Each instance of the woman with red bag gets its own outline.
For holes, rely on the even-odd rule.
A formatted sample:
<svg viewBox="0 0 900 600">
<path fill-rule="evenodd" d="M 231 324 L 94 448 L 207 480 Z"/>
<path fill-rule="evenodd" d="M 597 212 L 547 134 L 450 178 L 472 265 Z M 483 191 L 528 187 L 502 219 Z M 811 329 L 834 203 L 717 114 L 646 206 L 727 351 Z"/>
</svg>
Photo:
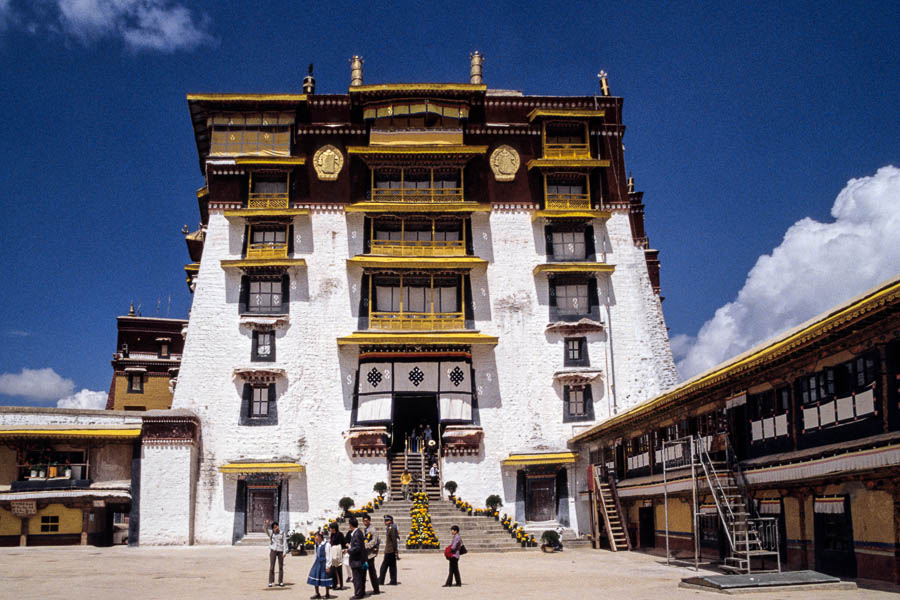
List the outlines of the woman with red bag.
<svg viewBox="0 0 900 600">
<path fill-rule="evenodd" d="M 443 587 L 450 587 L 454 578 L 457 586 L 461 586 L 461 581 L 459 569 L 459 561 L 460 555 L 466 552 L 459 533 L 460 529 L 457 525 L 452 525 L 451 530 L 453 538 L 450 544 L 445 548 L 444 553 L 445 557 L 449 562 L 449 570 L 447 579 Z"/>
</svg>

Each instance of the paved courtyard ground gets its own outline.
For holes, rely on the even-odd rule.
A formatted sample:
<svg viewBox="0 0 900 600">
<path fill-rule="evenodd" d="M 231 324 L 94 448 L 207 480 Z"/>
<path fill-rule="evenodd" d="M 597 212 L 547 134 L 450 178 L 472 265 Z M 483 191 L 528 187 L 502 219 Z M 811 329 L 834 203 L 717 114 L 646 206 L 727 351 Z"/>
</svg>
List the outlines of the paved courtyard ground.
<svg viewBox="0 0 900 600">
<path fill-rule="evenodd" d="M 125 548 L 64 547 L 0 548 L 0 599 L 131 600 L 187 598 L 224 600 L 254 598 L 309 598 L 314 590 L 305 583 L 312 560 L 309 556 L 286 558 L 286 588 L 266 588 L 268 562 L 266 547 L 192 547 L 153 547 Z M 400 586 L 386 587 L 380 598 L 385 600 L 462 598 L 568 600 L 584 598 L 652 599 L 659 600 L 726 598 L 721 594 L 678 589 L 679 579 L 695 574 L 692 569 L 665 566 L 663 558 L 640 553 L 615 553 L 585 549 L 547 555 L 536 551 L 495 554 L 470 553 L 461 559 L 462 588 L 441 588 L 448 565 L 441 555 L 407 554 L 399 563 Z M 886 590 L 860 589 L 856 591 L 817 591 L 752 594 L 751 598 L 774 598 L 803 599 L 898 598 Z M 351 590 L 335 592 L 341 600 L 351 597 Z"/>
</svg>

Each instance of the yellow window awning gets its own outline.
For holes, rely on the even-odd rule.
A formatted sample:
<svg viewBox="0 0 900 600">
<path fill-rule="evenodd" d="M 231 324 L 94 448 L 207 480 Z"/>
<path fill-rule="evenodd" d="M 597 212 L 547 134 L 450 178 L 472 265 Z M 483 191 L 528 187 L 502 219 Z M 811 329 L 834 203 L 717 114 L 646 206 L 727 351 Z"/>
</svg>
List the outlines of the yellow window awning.
<svg viewBox="0 0 900 600">
<path fill-rule="evenodd" d="M 0 430 L 0 439 L 19 438 L 52 438 L 56 439 L 75 438 L 133 439 L 141 436 L 141 429 L 139 428 L 107 429 L 75 428 L 63 429 L 6 429 Z"/>
<path fill-rule="evenodd" d="M 611 273 L 615 271 L 615 266 L 599 262 L 577 262 L 574 261 L 570 262 L 545 263 L 534 266 L 533 274 L 537 275 L 541 273 Z"/>
<path fill-rule="evenodd" d="M 497 345 L 498 337 L 472 332 L 430 332 L 408 333 L 373 332 L 356 332 L 347 336 L 339 337 L 337 341 L 339 346 L 360 345 L 386 345 L 393 346 L 402 345 L 425 346 L 441 346 L 457 344 L 462 345 Z"/>
<path fill-rule="evenodd" d="M 454 269 L 479 267 L 488 265 L 486 260 L 473 256 L 441 257 L 388 257 L 365 255 L 360 255 L 347 260 L 347 265 L 356 265 L 366 268 L 383 268 Z"/>
<path fill-rule="evenodd" d="M 256 463 L 232 462 L 220 466 L 218 470 L 223 473 L 232 473 L 236 474 L 245 473 L 299 473 L 304 471 L 304 466 L 298 463 L 286 462 L 260 462 Z"/>
<path fill-rule="evenodd" d="M 556 452 L 553 453 L 510 454 L 509 458 L 502 461 L 502 466 L 552 465 L 555 464 L 571 464 L 576 462 L 577 454 L 570 452 Z"/>
</svg>

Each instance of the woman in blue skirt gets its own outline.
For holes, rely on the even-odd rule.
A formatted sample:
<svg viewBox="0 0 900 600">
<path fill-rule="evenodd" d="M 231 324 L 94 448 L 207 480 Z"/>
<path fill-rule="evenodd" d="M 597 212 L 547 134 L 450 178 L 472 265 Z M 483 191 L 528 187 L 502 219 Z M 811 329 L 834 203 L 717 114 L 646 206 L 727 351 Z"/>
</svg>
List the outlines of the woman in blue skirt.
<svg viewBox="0 0 900 600">
<path fill-rule="evenodd" d="M 328 548 L 329 544 L 324 543 L 324 537 L 321 531 L 315 532 L 315 560 L 311 568 L 308 578 L 307 584 L 315 586 L 315 594 L 312 598 L 318 599 L 322 597 L 319 592 L 319 586 L 325 587 L 325 598 L 332 598 L 329 592 L 329 588 L 333 585 L 333 579 L 331 575 L 328 571 L 327 565 L 329 558 Z"/>
</svg>

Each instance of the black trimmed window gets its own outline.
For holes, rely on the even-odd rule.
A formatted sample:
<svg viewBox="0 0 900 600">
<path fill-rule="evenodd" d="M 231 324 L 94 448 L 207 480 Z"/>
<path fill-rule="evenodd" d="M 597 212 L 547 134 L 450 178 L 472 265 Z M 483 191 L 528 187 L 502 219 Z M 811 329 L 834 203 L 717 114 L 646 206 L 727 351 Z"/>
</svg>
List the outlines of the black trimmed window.
<svg viewBox="0 0 900 600">
<path fill-rule="evenodd" d="M 801 400 L 804 405 L 811 404 L 828 399 L 833 396 L 835 392 L 834 377 L 834 371 L 831 367 L 820 371 L 800 378 L 799 384 Z"/>
<path fill-rule="evenodd" d="M 240 419 L 240 425 L 256 426 L 263 425 L 277 425 L 278 419 L 276 397 L 276 383 L 246 383 L 243 388 Z"/>
<path fill-rule="evenodd" d="M 592 389 L 590 385 L 567 385 L 563 387 L 564 405 L 564 409 L 563 422 L 584 421 L 594 420 L 594 414 L 592 396 Z"/>
<path fill-rule="evenodd" d="M 133 372 L 127 374 L 128 385 L 127 389 L 127 393 L 143 393 L 144 389 L 143 380 L 143 373 L 137 373 Z"/>
<path fill-rule="evenodd" d="M 161 341 L 159 344 L 158 357 L 165 359 L 170 358 L 170 345 L 169 341 Z"/>
<path fill-rule="evenodd" d="M 289 275 L 283 275 L 251 275 L 242 277 L 241 281 L 240 304 L 240 313 L 245 314 L 287 314 L 289 309 Z"/>
<path fill-rule="evenodd" d="M 274 330 L 253 330 L 251 361 L 260 362 L 270 362 L 275 361 L 275 334 Z"/>
<path fill-rule="evenodd" d="M 589 366 L 588 348 L 585 336 L 575 338 L 564 338 L 564 366 Z"/>
<path fill-rule="evenodd" d="M 41 515 L 40 529 L 41 533 L 55 533 L 59 532 L 59 515 Z"/>
<path fill-rule="evenodd" d="M 546 253 L 548 262 L 571 261 L 591 261 L 596 260 L 596 253 L 593 226 L 582 223 L 563 223 L 548 224 L 545 229 Z"/>
<path fill-rule="evenodd" d="M 591 276 L 580 276 L 562 275 L 549 278 L 549 297 L 550 321 L 567 321 L 574 322 L 586 317 L 599 322 L 599 304 L 596 278 Z"/>
</svg>

